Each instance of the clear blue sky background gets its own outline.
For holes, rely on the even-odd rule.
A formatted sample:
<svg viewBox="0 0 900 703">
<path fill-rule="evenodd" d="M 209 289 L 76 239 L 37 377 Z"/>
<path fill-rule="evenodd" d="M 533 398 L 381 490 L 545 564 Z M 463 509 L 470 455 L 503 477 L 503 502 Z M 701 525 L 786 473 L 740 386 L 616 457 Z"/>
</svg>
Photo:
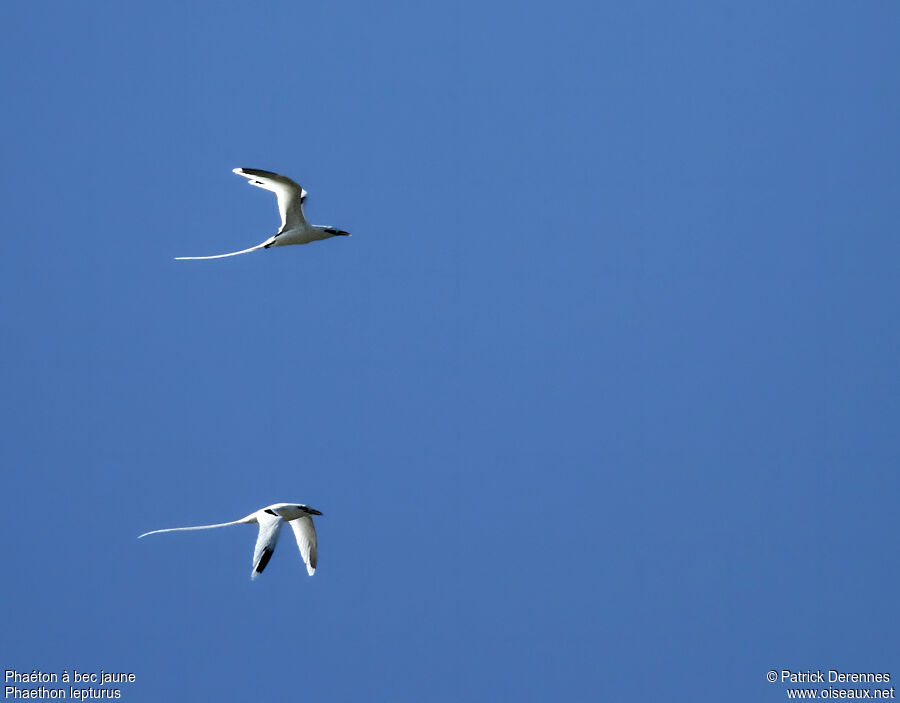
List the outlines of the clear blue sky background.
<svg viewBox="0 0 900 703">
<path fill-rule="evenodd" d="M 894 2 L 655 3 L 612 7 L 567 3 L 3 3 L 0 7 L 2 78 L 2 465 L 2 668 L 134 671 L 126 701 L 233 700 L 298 696 L 320 701 L 783 700 L 785 687 L 764 681 L 772 667 L 893 672 L 898 679 L 897 518 L 900 400 L 900 236 L 900 10 Z M 320 571 L 307 578 L 292 540 L 283 540 L 262 578 L 250 582 L 253 527 L 135 538 L 149 529 L 232 520 L 279 500 L 319 508 Z M 309 220 L 350 230 L 355 236 L 218 261 L 174 262 L 172 256 L 221 253 L 258 243 L 278 228 L 274 198 L 229 172 L 237 165 L 279 171 L 306 187 Z"/>
</svg>

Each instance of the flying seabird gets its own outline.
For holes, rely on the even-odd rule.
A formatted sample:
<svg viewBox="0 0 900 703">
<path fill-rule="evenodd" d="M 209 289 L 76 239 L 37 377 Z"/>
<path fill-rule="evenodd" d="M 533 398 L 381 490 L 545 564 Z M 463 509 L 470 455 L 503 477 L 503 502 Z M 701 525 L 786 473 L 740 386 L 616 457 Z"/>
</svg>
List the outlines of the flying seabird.
<svg viewBox="0 0 900 703">
<path fill-rule="evenodd" d="M 251 577 L 255 579 L 266 567 L 274 551 L 283 522 L 288 522 L 293 530 L 299 549 L 309 575 L 314 575 L 317 563 L 317 538 L 312 518 L 313 515 L 322 515 L 322 513 L 302 504 L 277 503 L 259 510 L 241 519 L 231 522 L 209 525 L 162 529 L 141 534 L 139 538 L 152 534 L 165 532 L 208 529 L 241 524 L 258 524 L 259 533 L 255 547 Z"/>
<path fill-rule="evenodd" d="M 176 257 L 177 260 L 217 259 L 247 253 L 258 249 L 295 244 L 303 244 L 336 236 L 350 236 L 348 232 L 327 226 L 309 224 L 303 213 L 303 205 L 308 193 L 299 185 L 289 178 L 269 171 L 253 169 L 237 168 L 232 171 L 248 179 L 250 184 L 275 193 L 282 223 L 281 227 L 276 234 L 260 244 L 244 250 L 223 254 L 210 256 Z"/>
</svg>

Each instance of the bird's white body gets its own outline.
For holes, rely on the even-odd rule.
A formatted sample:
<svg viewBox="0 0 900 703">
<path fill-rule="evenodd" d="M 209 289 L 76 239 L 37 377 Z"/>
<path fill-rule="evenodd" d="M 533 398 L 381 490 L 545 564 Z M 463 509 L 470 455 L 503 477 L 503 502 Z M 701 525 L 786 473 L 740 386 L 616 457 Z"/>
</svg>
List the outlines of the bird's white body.
<svg viewBox="0 0 900 703">
<path fill-rule="evenodd" d="M 307 196 L 307 192 L 291 179 L 272 172 L 255 169 L 235 168 L 234 173 L 246 177 L 250 184 L 275 193 L 282 224 L 278 232 L 263 242 L 247 249 L 218 255 L 191 257 L 175 257 L 180 260 L 216 259 L 248 253 L 260 249 L 296 244 L 304 244 L 337 236 L 350 236 L 348 233 L 330 226 L 312 225 L 306 220 L 303 210 L 303 203 Z"/>
<path fill-rule="evenodd" d="M 290 524 L 309 575 L 313 575 L 317 565 L 317 537 L 311 516 L 323 514 L 318 511 L 301 504 L 278 503 L 266 507 L 236 521 L 209 525 L 162 529 L 141 534 L 139 538 L 152 534 L 167 532 L 209 529 L 241 524 L 258 524 L 259 532 L 254 551 L 252 578 L 256 578 L 264 569 L 273 553 L 282 527 L 286 521 Z"/>
<path fill-rule="evenodd" d="M 278 236 L 274 236 L 267 241 L 272 242 L 267 246 L 271 247 L 298 244 L 304 244 L 329 238 L 336 235 L 326 232 L 324 227 L 304 223 L 291 229 L 281 232 Z"/>
</svg>

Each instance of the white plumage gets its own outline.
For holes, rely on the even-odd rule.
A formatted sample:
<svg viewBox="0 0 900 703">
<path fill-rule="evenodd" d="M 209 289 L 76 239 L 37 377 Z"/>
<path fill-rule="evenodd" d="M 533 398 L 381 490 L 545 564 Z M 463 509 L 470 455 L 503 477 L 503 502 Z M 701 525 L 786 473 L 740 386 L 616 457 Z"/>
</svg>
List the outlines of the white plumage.
<svg viewBox="0 0 900 703">
<path fill-rule="evenodd" d="M 303 205 L 308 193 L 291 179 L 272 172 L 255 169 L 235 168 L 233 172 L 246 178 L 250 184 L 275 193 L 282 224 L 278 232 L 270 238 L 255 246 L 242 250 L 219 255 L 205 256 L 175 257 L 179 260 L 217 259 L 251 252 L 260 249 L 295 244 L 303 244 L 336 236 L 350 236 L 348 232 L 329 226 L 308 224 L 303 211 Z"/>
<path fill-rule="evenodd" d="M 276 546 L 281 528 L 286 521 L 290 524 L 309 575 L 314 575 L 317 563 L 317 537 L 312 517 L 323 513 L 301 504 L 278 503 L 259 510 L 241 519 L 230 522 L 208 525 L 161 529 L 141 534 L 139 539 L 151 534 L 167 532 L 208 529 L 241 524 L 258 524 L 259 532 L 254 551 L 251 577 L 255 578 L 264 570 Z"/>
</svg>

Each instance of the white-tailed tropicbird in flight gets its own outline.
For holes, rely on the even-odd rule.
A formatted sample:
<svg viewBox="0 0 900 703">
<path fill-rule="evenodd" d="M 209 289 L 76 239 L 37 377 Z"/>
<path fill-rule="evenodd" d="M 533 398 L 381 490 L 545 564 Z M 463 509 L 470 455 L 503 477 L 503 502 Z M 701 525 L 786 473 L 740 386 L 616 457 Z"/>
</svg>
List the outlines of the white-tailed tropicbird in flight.
<svg viewBox="0 0 900 703">
<path fill-rule="evenodd" d="M 312 518 L 313 515 L 323 515 L 318 511 L 301 504 L 278 503 L 259 510 L 239 520 L 217 524 L 156 530 L 142 534 L 139 538 L 152 534 L 167 532 L 208 529 L 241 524 L 258 524 L 259 533 L 255 547 L 251 577 L 256 578 L 266 567 L 274 551 L 283 522 L 288 522 L 293 530 L 299 549 L 309 575 L 314 575 L 317 563 L 317 538 Z"/>
<path fill-rule="evenodd" d="M 295 244 L 303 244 L 336 236 L 349 236 L 349 233 L 330 226 L 312 225 L 307 222 L 303 212 L 303 203 L 307 196 L 307 192 L 293 180 L 272 172 L 254 169 L 237 168 L 232 171 L 248 179 L 250 184 L 275 193 L 282 223 L 281 227 L 277 233 L 265 241 L 251 248 L 220 255 L 185 257 L 176 257 L 177 260 L 215 259 L 242 254 L 264 248 Z"/>
</svg>

